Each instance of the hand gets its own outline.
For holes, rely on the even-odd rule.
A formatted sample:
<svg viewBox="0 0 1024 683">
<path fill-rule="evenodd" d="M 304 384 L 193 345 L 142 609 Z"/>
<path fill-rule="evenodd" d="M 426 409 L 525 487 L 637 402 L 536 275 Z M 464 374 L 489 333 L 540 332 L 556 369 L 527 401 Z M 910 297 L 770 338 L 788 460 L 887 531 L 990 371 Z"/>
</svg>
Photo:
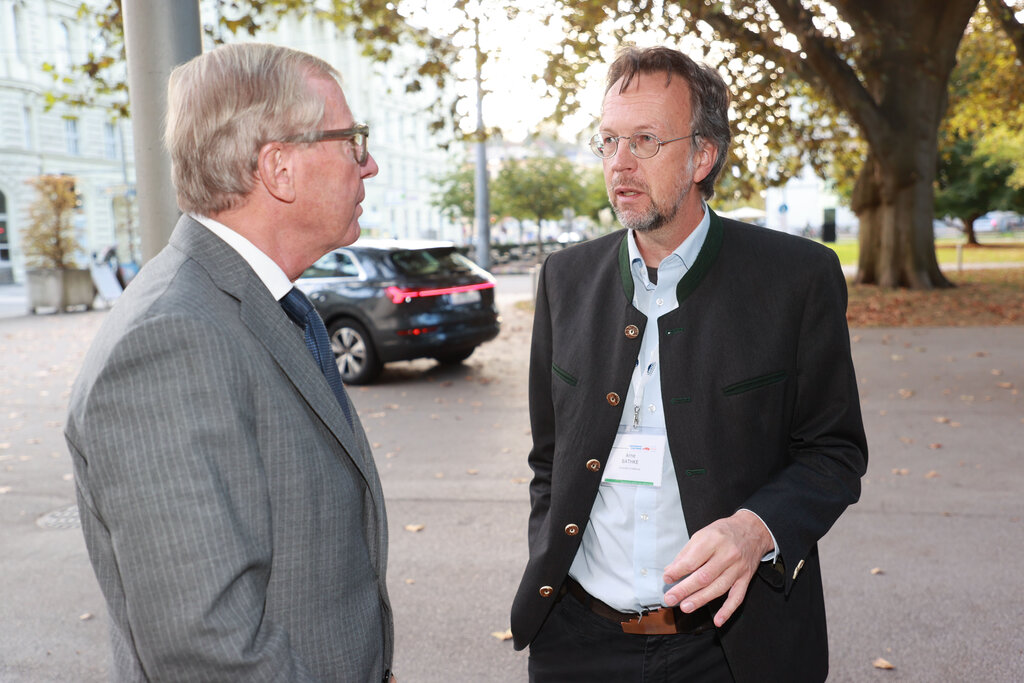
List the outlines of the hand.
<svg viewBox="0 0 1024 683">
<path fill-rule="evenodd" d="M 743 601 L 748 586 L 764 555 L 773 549 L 771 535 L 762 521 L 749 510 L 740 510 L 730 517 L 717 520 L 694 534 L 672 562 L 665 568 L 663 582 L 669 584 L 686 577 L 665 594 L 665 603 L 670 606 L 678 604 L 683 612 L 691 613 L 716 598 L 728 592 L 728 597 L 714 617 L 714 624 L 719 627 L 728 620 Z"/>
</svg>

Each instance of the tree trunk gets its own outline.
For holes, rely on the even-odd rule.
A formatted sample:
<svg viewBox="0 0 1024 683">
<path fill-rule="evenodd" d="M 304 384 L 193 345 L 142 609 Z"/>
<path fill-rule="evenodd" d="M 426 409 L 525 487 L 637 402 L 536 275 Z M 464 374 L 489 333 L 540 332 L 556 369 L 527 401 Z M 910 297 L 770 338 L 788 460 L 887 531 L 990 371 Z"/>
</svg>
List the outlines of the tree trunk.
<svg viewBox="0 0 1024 683">
<path fill-rule="evenodd" d="M 963 220 L 963 232 L 965 236 L 965 240 L 968 245 L 980 246 L 979 245 L 976 234 L 973 227 L 974 222 L 980 217 L 980 214 L 966 217 Z"/>
<path fill-rule="evenodd" d="M 953 286 L 939 268 L 934 247 L 933 213 L 931 187 L 934 172 L 926 174 L 902 171 L 893 164 L 880 161 L 876 155 L 870 154 L 860 173 L 854 193 L 853 208 L 860 221 L 858 270 L 855 284 L 872 284 L 887 288 L 904 287 L 915 289 L 927 289 Z"/>
</svg>

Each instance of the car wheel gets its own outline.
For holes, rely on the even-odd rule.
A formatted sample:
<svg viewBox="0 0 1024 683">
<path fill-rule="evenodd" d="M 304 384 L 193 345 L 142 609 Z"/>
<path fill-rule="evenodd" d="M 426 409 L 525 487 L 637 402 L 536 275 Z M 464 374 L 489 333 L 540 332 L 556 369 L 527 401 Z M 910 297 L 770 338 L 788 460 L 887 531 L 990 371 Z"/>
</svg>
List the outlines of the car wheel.
<svg viewBox="0 0 1024 683">
<path fill-rule="evenodd" d="M 467 359 L 474 351 L 476 347 L 471 347 L 471 348 L 453 352 L 441 353 L 434 356 L 437 361 L 444 365 L 455 365 L 460 363 Z"/>
<path fill-rule="evenodd" d="M 352 319 L 342 319 L 332 323 L 328 329 L 331 345 L 337 361 L 342 380 L 347 384 L 365 384 L 374 380 L 380 373 L 382 366 L 371 339 L 364 326 Z"/>
</svg>

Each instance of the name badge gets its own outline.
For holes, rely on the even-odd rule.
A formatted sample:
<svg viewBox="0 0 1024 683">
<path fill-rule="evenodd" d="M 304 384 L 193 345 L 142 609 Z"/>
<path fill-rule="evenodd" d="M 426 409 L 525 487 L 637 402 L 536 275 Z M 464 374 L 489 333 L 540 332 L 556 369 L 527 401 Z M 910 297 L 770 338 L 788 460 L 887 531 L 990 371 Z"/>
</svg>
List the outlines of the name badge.
<svg viewBox="0 0 1024 683">
<path fill-rule="evenodd" d="M 661 487 L 666 438 L 664 434 L 647 434 L 631 432 L 617 434 L 601 481 L 606 484 Z"/>
</svg>

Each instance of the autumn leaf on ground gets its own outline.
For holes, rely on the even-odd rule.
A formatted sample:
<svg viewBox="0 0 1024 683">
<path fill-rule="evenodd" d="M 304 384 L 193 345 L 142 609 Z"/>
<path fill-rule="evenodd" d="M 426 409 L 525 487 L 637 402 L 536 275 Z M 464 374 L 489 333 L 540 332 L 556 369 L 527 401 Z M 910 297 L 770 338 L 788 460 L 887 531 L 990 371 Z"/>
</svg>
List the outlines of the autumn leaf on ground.
<svg viewBox="0 0 1024 683">
<path fill-rule="evenodd" d="M 0 486 L 0 494 L 4 494 L 9 493 L 12 489 L 12 487 L 8 486 Z"/>
<path fill-rule="evenodd" d="M 940 473 L 935 470 L 930 470 L 925 476 L 926 479 L 932 479 L 937 478 L 941 476 Z"/>
<path fill-rule="evenodd" d="M 416 533 L 421 531 L 426 528 L 424 524 L 408 524 L 403 527 L 407 531 Z"/>
<path fill-rule="evenodd" d="M 932 443 L 930 444 L 929 445 L 929 449 L 935 450 L 943 448 L 941 443 Z"/>
<path fill-rule="evenodd" d="M 896 468 L 892 469 L 892 474 L 903 476 L 908 475 L 911 471 L 907 468 Z"/>
<path fill-rule="evenodd" d="M 498 640 L 503 641 L 511 640 L 513 636 L 510 628 L 505 631 L 500 631 L 492 632 L 490 635 Z"/>
<path fill-rule="evenodd" d="M 874 668 L 886 670 L 892 670 L 896 667 L 884 658 L 879 657 L 874 660 L 872 664 Z"/>
<path fill-rule="evenodd" d="M 518 478 L 514 478 L 511 480 L 513 483 L 520 484 L 527 483 L 529 479 L 525 478 L 520 478 L 522 477 Z"/>
<path fill-rule="evenodd" d="M 479 470 L 477 469 L 468 469 L 467 468 L 466 473 L 470 475 L 475 475 L 479 474 Z"/>
<path fill-rule="evenodd" d="M 869 571 L 873 575 L 880 575 L 884 574 L 884 572 L 881 568 L 877 567 L 874 568 Z"/>
<path fill-rule="evenodd" d="M 901 389 L 898 391 L 900 398 L 907 399 L 914 396 L 915 392 L 909 389 Z"/>
<path fill-rule="evenodd" d="M 1011 389 L 1014 387 L 1013 383 L 1009 382 L 998 382 L 997 384 L 1000 388 L 1007 389 Z"/>
<path fill-rule="evenodd" d="M 411 585 L 415 584 L 415 579 L 409 578 L 407 578 L 404 580 L 407 585 Z"/>
<path fill-rule="evenodd" d="M 94 615 L 90 613 L 85 613 L 81 615 L 80 615 L 79 619 L 82 621 L 86 621 L 90 620 L 94 618 Z"/>
<path fill-rule="evenodd" d="M 947 417 L 942 416 L 938 416 L 934 418 L 933 418 L 935 422 L 942 424 L 946 424 L 950 423 L 950 419 Z"/>
</svg>

